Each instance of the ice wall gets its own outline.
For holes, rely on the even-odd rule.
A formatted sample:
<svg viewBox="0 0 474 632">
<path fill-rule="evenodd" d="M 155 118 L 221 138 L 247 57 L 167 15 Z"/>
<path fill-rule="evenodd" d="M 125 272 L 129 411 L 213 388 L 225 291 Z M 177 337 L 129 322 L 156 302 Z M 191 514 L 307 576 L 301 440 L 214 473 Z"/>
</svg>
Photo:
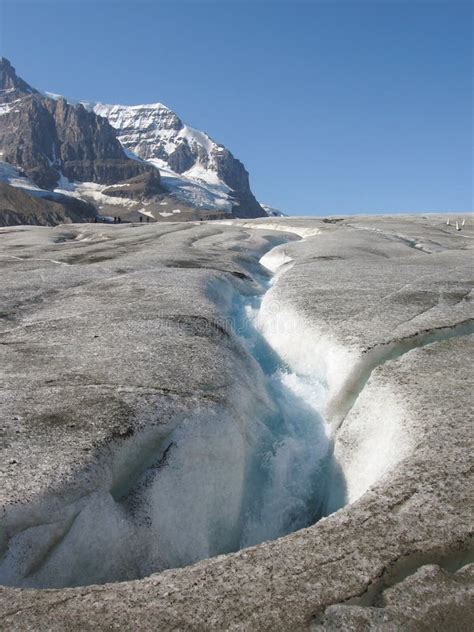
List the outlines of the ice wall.
<svg viewBox="0 0 474 632">
<path fill-rule="evenodd" d="M 376 351 L 363 358 L 359 352 L 343 345 L 323 323 L 316 323 L 302 316 L 284 297 L 278 286 L 278 279 L 293 265 L 283 245 L 273 249 L 261 259 L 262 263 L 275 274 L 271 289 L 264 295 L 257 319 L 260 332 L 266 341 L 285 363 L 296 378 L 300 389 L 304 387 L 305 401 L 312 401 L 324 420 L 328 444 L 327 466 L 329 470 L 325 489 L 326 499 L 322 513 L 329 514 L 354 501 L 384 476 L 410 452 L 414 442 L 407 421 L 409 415 L 392 386 L 387 383 L 374 385 L 373 379 L 368 390 L 363 389 L 373 370 L 380 363 L 390 360 L 397 353 Z"/>
</svg>

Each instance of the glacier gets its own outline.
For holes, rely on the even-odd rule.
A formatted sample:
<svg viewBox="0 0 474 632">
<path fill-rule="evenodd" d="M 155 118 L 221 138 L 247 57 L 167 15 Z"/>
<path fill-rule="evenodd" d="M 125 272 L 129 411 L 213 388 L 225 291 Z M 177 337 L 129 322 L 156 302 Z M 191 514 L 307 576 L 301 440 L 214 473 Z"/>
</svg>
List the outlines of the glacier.
<svg viewBox="0 0 474 632">
<path fill-rule="evenodd" d="M 47 228 L 26 227 L 1 229 L 5 293 L 0 321 L 2 386 L 2 432 L 0 540 L 2 586 L 0 602 L 6 625 L 53 629 L 56 624 L 86 627 L 110 625 L 222 630 L 237 624 L 250 629 L 312 629 L 379 625 L 382 619 L 400 630 L 412 622 L 435 623 L 440 610 L 453 629 L 468 616 L 472 571 L 470 459 L 472 319 L 472 217 L 468 216 L 459 232 L 442 215 L 394 217 L 286 218 L 246 221 L 111 225 L 82 224 Z"/>
</svg>

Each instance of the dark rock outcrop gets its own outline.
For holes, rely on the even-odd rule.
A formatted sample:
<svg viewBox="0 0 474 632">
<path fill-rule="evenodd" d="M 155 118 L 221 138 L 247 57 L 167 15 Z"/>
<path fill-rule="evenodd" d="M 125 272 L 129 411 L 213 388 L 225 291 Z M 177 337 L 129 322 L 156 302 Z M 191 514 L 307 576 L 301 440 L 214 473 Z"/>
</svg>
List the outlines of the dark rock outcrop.
<svg viewBox="0 0 474 632">
<path fill-rule="evenodd" d="M 103 190 L 103 194 L 113 197 L 121 197 L 131 199 L 139 200 L 153 196 L 162 193 L 162 188 L 160 184 L 159 171 L 155 169 L 154 171 L 141 174 L 132 178 L 125 182 L 110 186 Z"/>
<path fill-rule="evenodd" d="M 89 221 L 93 219 L 96 214 L 95 208 L 90 204 L 78 199 L 64 195 L 53 194 L 54 198 L 40 197 L 28 194 L 25 190 L 0 182 L 0 226 L 17 225 L 21 224 L 47 226 L 63 223 Z"/>
<path fill-rule="evenodd" d="M 234 193 L 235 204 L 233 205 L 232 212 L 235 217 L 252 218 L 266 216 L 265 212 L 257 201 L 250 188 L 249 179 L 249 175 L 242 162 L 235 158 L 229 150 L 223 148 L 214 155 L 214 159 L 218 176 L 231 188 Z"/>
<path fill-rule="evenodd" d="M 39 92 L 33 88 L 22 79 L 16 75 L 15 69 L 11 64 L 8 59 L 0 56 L 0 97 L 3 102 L 10 102 L 15 100 L 25 94 L 35 94 L 39 95 Z"/>
</svg>

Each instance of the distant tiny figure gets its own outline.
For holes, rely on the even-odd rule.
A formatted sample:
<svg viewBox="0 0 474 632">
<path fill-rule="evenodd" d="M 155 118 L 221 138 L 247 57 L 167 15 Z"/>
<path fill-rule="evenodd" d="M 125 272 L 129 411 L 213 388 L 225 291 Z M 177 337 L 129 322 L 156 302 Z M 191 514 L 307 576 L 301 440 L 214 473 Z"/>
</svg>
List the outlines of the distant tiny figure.
<svg viewBox="0 0 474 632">
<path fill-rule="evenodd" d="M 150 219 L 150 218 L 148 215 L 146 219 L 147 223 L 149 223 Z"/>
<path fill-rule="evenodd" d="M 95 216 L 94 219 L 94 223 L 97 223 L 97 216 Z"/>
<path fill-rule="evenodd" d="M 142 215 L 140 215 L 139 220 L 141 223 L 143 220 L 143 219 Z"/>
<path fill-rule="evenodd" d="M 117 219 L 118 223 L 121 223 L 121 217 L 118 217 Z"/>
<path fill-rule="evenodd" d="M 114 224 L 118 223 L 117 222 L 117 217 L 114 216 L 113 221 Z"/>
<path fill-rule="evenodd" d="M 455 227 L 457 231 L 460 231 L 461 230 L 461 226 L 460 228 L 459 224 L 457 220 L 456 221 Z"/>
</svg>

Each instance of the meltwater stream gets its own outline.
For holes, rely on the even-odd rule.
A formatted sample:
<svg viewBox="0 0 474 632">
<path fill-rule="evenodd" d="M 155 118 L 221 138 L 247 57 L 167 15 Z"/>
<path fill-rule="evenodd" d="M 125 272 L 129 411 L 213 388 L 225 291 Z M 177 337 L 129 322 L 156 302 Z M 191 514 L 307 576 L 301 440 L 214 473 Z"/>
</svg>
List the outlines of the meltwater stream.
<svg viewBox="0 0 474 632">
<path fill-rule="evenodd" d="M 323 515 L 332 456 L 327 429 L 321 413 L 327 390 L 323 380 L 292 372 L 266 342 L 258 324 L 262 295 L 235 296 L 229 322 L 233 333 L 251 363 L 256 363 L 260 381 L 255 394 L 249 394 L 249 402 L 238 401 L 238 414 L 224 408 L 197 411 L 167 432 L 162 430 L 131 437 L 115 458 L 121 465 L 121 475 L 115 478 L 115 483 L 66 502 L 49 514 L 47 506 L 36 509 L 23 526 L 14 529 L 0 562 L 0 583 L 36 587 L 62 587 L 138 578 L 169 568 L 186 566 L 199 560 L 279 537 L 314 523 Z M 252 402 L 264 400 L 264 405 L 254 407 Z"/>
<path fill-rule="evenodd" d="M 295 374 L 267 343 L 258 326 L 258 317 L 262 296 L 243 299 L 237 299 L 234 306 L 234 314 L 237 330 L 243 338 L 247 347 L 260 366 L 265 377 L 266 388 L 274 407 L 272 413 L 260 420 L 260 431 L 255 452 L 251 456 L 247 473 L 246 492 L 243 507 L 243 525 L 239 548 L 276 538 L 312 524 L 323 515 L 325 502 L 329 468 L 329 432 L 321 414 L 326 395 L 326 386 L 321 379 Z"/>
</svg>

